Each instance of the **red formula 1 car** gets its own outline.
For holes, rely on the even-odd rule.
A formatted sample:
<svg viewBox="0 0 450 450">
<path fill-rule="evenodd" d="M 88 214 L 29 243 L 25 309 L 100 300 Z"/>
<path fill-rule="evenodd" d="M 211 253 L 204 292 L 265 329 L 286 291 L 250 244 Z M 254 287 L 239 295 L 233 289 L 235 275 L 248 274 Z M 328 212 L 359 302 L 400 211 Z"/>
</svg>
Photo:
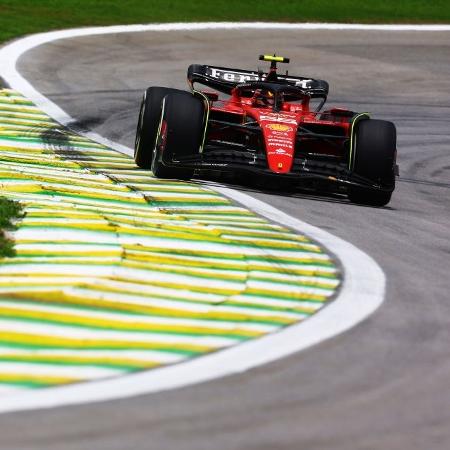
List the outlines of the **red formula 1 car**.
<svg viewBox="0 0 450 450">
<path fill-rule="evenodd" d="M 325 183 L 339 192 L 346 192 L 352 202 L 381 206 L 389 202 L 395 186 L 396 162 L 396 130 L 392 122 L 371 119 L 367 113 L 357 113 L 340 107 L 321 111 L 328 94 L 328 85 L 326 81 L 277 73 L 277 63 L 287 63 L 289 59 L 277 56 L 261 55 L 260 60 L 271 62 L 269 72 L 244 70 L 193 64 L 189 67 L 187 77 L 191 92 L 162 87 L 150 87 L 145 92 L 140 111 L 135 146 L 135 161 L 140 168 L 151 169 L 155 177 L 189 179 L 201 170 L 253 174 L 281 179 L 293 186 L 308 184 L 313 186 Z M 214 92 L 196 89 L 195 83 L 212 88 Z"/>
</svg>

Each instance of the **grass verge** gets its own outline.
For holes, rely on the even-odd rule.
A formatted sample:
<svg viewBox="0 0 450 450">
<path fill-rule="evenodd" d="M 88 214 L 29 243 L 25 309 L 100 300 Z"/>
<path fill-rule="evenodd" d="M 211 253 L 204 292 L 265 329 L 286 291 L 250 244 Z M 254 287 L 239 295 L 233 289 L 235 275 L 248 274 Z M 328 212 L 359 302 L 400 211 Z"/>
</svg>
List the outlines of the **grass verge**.
<svg viewBox="0 0 450 450">
<path fill-rule="evenodd" d="M 3 230 L 11 230 L 15 228 L 15 227 L 12 221 L 20 217 L 21 215 L 21 206 L 16 202 L 0 197 L 0 258 L 7 257 L 12 257 L 16 254 L 13 247 L 13 243 L 8 237 Z"/>
<path fill-rule="evenodd" d="M 26 34 L 50 30 L 84 26 L 122 24 L 179 21 L 250 21 L 319 22 L 398 23 L 450 23 L 450 2 L 446 0 L 398 0 L 394 2 L 390 0 L 366 1 L 354 0 L 250 0 L 243 2 L 239 0 L 198 0 L 194 1 L 178 0 L 102 0 L 0 0 L 0 42 Z"/>
</svg>

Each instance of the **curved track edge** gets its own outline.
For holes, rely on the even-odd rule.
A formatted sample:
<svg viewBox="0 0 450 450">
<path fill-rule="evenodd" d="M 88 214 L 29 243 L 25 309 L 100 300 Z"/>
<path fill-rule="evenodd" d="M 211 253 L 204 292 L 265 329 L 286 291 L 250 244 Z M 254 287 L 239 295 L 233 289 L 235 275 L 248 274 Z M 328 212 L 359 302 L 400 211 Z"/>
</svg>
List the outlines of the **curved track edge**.
<svg viewBox="0 0 450 450">
<path fill-rule="evenodd" d="M 383 271 L 372 258 L 351 244 L 324 231 L 292 217 L 263 202 L 230 188 L 208 186 L 218 192 L 240 203 L 245 203 L 248 208 L 272 221 L 281 223 L 316 240 L 338 258 L 344 268 L 344 280 L 339 294 L 336 299 L 321 312 L 303 323 L 291 326 L 271 335 L 241 345 L 180 364 L 131 375 L 120 378 L 64 387 L 53 388 L 2 399 L 0 412 L 36 409 L 109 400 L 178 388 L 245 371 L 305 349 L 346 331 L 370 316 L 383 302 L 385 290 L 385 277 Z M 272 24 L 199 23 L 195 24 L 164 24 L 74 29 L 40 34 L 23 38 L 0 49 L 0 59 L 7 62 L 0 70 L 0 74 L 12 88 L 22 93 L 53 118 L 64 125 L 69 125 L 74 120 L 60 108 L 42 95 L 17 71 L 16 64 L 21 55 L 37 46 L 60 39 L 102 34 L 153 31 L 194 30 L 216 28 L 331 29 L 361 29 L 362 25 L 324 24 Z M 94 133 L 86 133 L 83 135 L 129 155 L 132 149 L 112 142 Z M 396 26 L 367 26 L 371 29 L 383 29 L 394 30 Z M 442 26 L 431 26 L 430 31 L 441 30 Z M 403 29 L 410 30 L 409 26 L 398 26 L 399 31 Z"/>
</svg>

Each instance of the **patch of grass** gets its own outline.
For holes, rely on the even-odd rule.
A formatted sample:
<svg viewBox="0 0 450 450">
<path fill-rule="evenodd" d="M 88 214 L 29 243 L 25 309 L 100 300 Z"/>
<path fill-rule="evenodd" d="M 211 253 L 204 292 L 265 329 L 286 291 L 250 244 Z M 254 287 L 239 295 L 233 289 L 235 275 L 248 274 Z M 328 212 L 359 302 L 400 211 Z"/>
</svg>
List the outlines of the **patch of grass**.
<svg viewBox="0 0 450 450">
<path fill-rule="evenodd" d="M 63 28 L 86 26 L 177 21 L 256 21 L 315 22 L 406 23 L 450 23 L 450 0 L 444 0 L 376 0 L 245 0 L 217 0 L 213 2 L 208 0 L 126 0 L 0 0 L 0 42 L 21 35 Z"/>
<path fill-rule="evenodd" d="M 11 230 L 15 228 L 12 222 L 12 220 L 19 218 L 21 215 L 21 206 L 16 202 L 0 197 L 0 258 L 7 257 L 11 257 L 15 256 L 15 252 L 13 246 L 13 242 L 6 236 L 3 230 Z"/>
</svg>

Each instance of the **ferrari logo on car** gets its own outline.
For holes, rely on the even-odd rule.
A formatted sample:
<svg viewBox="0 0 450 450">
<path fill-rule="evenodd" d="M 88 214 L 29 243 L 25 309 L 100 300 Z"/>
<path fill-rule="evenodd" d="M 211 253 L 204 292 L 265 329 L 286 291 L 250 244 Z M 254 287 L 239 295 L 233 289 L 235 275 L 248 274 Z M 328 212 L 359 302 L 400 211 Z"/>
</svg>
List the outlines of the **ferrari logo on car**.
<svg viewBox="0 0 450 450">
<path fill-rule="evenodd" d="M 282 124 L 274 124 L 272 123 L 265 126 L 272 131 L 277 131 L 286 132 L 294 130 L 290 126 Z"/>
<path fill-rule="evenodd" d="M 262 121 L 281 122 L 282 122 L 282 125 L 288 124 L 297 125 L 297 119 L 296 119 L 294 114 L 276 113 L 264 112 L 259 115 L 259 119 Z"/>
<path fill-rule="evenodd" d="M 283 168 L 283 163 L 278 163 L 278 168 L 281 169 Z"/>
</svg>

